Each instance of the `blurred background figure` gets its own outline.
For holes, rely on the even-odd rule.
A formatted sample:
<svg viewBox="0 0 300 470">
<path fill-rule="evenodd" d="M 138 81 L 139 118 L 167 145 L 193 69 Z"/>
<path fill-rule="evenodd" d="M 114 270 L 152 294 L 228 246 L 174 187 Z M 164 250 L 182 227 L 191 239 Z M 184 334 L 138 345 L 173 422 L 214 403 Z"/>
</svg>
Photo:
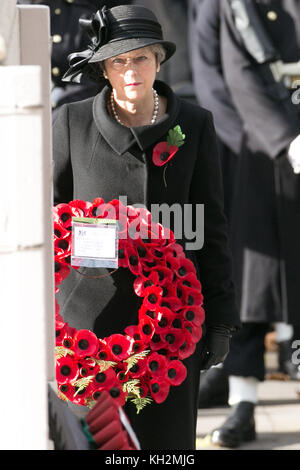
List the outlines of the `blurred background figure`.
<svg viewBox="0 0 300 470">
<path fill-rule="evenodd" d="M 257 384 L 265 378 L 264 343 L 266 334 L 274 325 L 279 346 L 279 365 L 294 379 L 299 378 L 298 366 L 291 361 L 293 339 L 299 339 L 300 316 L 298 294 L 300 287 L 300 175 L 300 137 L 300 110 L 296 87 L 300 80 L 300 1 L 261 0 L 190 0 L 189 9 L 190 54 L 196 96 L 201 105 L 213 112 L 219 143 L 223 172 L 225 199 L 225 208 L 229 223 L 239 310 L 243 328 L 233 335 L 230 352 L 222 368 L 212 368 L 200 384 L 200 397 L 203 407 L 228 402 L 232 408 L 224 425 L 212 432 L 211 438 L 214 443 L 228 447 L 237 447 L 244 441 L 256 439 L 254 413 L 257 400 Z"/>
<path fill-rule="evenodd" d="M 78 22 L 79 18 L 88 18 L 99 9 L 105 5 L 109 8 L 122 4 L 130 4 L 132 1 L 101 0 L 18 0 L 18 4 L 33 4 L 45 5 L 50 8 L 50 16 L 52 43 L 51 58 L 51 65 L 52 69 L 51 80 L 52 83 L 51 94 L 53 121 L 56 117 L 58 108 L 63 104 L 77 101 L 88 98 L 97 94 L 103 88 L 104 83 L 99 82 L 92 78 L 85 77 L 80 83 L 67 83 L 62 81 L 63 76 L 69 67 L 67 58 L 70 53 L 86 49 L 90 39 L 84 30 L 78 27 Z"/>
</svg>

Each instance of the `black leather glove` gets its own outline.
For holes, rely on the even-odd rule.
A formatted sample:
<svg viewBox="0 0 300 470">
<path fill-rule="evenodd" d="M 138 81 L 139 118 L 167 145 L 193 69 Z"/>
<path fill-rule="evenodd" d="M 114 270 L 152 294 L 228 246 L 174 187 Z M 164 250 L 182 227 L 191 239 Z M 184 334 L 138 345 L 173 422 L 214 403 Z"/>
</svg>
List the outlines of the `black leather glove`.
<svg viewBox="0 0 300 470">
<path fill-rule="evenodd" d="M 234 330 L 228 325 L 217 325 L 207 327 L 207 332 L 203 339 L 203 347 L 201 353 L 201 359 L 200 369 L 203 370 L 209 369 L 211 366 L 216 365 L 224 361 L 229 351 L 229 346 L 231 337 Z"/>
</svg>

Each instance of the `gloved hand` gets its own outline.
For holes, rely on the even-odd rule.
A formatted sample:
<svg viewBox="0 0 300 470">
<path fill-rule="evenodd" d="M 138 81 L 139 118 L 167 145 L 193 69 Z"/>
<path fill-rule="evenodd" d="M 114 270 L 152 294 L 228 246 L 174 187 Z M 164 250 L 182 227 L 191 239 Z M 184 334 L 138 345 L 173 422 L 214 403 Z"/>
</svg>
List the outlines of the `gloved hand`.
<svg viewBox="0 0 300 470">
<path fill-rule="evenodd" d="M 201 360 L 200 369 L 202 370 L 209 369 L 211 366 L 216 365 L 224 361 L 229 351 L 230 340 L 232 336 L 233 330 L 230 326 L 226 325 L 207 326 L 207 332 L 203 339 L 203 343 L 204 342 L 200 360 Z"/>
<path fill-rule="evenodd" d="M 298 135 L 291 143 L 288 150 L 287 157 L 292 167 L 295 174 L 299 174 L 300 172 L 300 135 Z"/>
</svg>

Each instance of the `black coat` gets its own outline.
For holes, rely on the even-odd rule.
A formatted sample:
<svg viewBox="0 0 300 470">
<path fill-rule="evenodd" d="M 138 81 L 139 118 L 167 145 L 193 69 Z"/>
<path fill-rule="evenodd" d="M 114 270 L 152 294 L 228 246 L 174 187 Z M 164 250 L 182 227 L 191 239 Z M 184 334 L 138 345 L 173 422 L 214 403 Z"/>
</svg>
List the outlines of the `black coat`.
<svg viewBox="0 0 300 470">
<path fill-rule="evenodd" d="M 258 64 L 246 50 L 235 24 L 227 1 L 215 0 L 202 0 L 199 5 L 192 52 L 195 84 L 195 88 L 202 104 L 213 112 L 218 136 L 231 152 L 229 164 L 231 169 L 225 177 L 224 188 L 235 185 L 231 198 L 230 222 L 231 230 L 231 242 L 234 264 L 234 278 L 236 283 L 241 320 L 245 322 L 287 321 L 296 325 L 300 323 L 298 292 L 300 288 L 300 269 L 298 261 L 300 257 L 300 177 L 294 173 L 286 157 L 287 147 L 300 132 L 299 106 L 295 106 L 289 97 L 283 101 L 274 82 L 267 77 L 267 66 Z M 285 1 L 264 0 L 254 2 L 265 28 L 284 62 L 297 62 L 300 58 L 300 2 L 296 0 Z M 268 16 L 269 11 L 277 13 L 277 20 L 274 15 Z M 233 166 L 233 153 L 238 155 Z"/>
<path fill-rule="evenodd" d="M 215 134 L 211 114 L 202 108 L 179 99 L 163 82 L 154 82 L 159 93 L 167 97 L 168 105 L 166 114 L 155 125 L 131 128 L 123 127 L 110 117 L 106 109 L 109 89 L 105 88 L 96 98 L 62 106 L 54 127 L 54 172 L 55 202 L 67 202 L 74 198 L 90 201 L 100 196 L 107 201 L 126 195 L 128 204 L 141 203 L 149 209 L 153 203 L 181 204 L 205 203 L 205 241 L 202 249 L 186 253 L 196 264 L 203 291 L 207 326 L 220 323 L 239 326 L 231 277 L 231 261 L 227 243 L 227 226 L 223 211 L 223 197 Z M 59 297 L 63 318 L 76 328 L 91 328 L 100 337 L 123 331 L 126 326 L 137 323 L 138 300 L 132 289 L 133 276 L 121 267 L 115 274 L 101 279 L 87 279 L 74 272 L 64 281 Z M 137 416 L 133 408 L 126 410 L 144 448 L 182 449 L 194 447 L 200 365 L 198 350 L 186 362 L 189 376 L 182 385 L 171 391 L 165 404 L 151 406 Z M 155 144 L 166 139 L 167 132 L 178 123 L 185 135 L 185 143 L 169 163 L 166 174 L 167 188 L 163 181 L 163 169 L 152 164 L 152 151 Z"/>
</svg>

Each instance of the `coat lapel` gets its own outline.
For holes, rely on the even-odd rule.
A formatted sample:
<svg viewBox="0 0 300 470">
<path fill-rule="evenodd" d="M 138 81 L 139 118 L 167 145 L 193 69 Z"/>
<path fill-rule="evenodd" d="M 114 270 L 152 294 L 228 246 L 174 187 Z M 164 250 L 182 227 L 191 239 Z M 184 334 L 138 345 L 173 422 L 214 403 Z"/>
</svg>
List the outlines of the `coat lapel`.
<svg viewBox="0 0 300 470">
<path fill-rule="evenodd" d="M 129 151 L 136 143 L 142 152 L 143 152 L 158 141 L 163 136 L 167 133 L 174 123 L 179 113 L 180 103 L 178 98 L 166 84 L 156 81 L 154 86 L 158 93 L 166 96 L 168 103 L 166 113 L 156 124 L 152 125 L 128 128 L 119 124 L 108 114 L 106 105 L 109 98 L 110 89 L 107 85 L 95 98 L 93 104 L 93 114 L 95 123 L 100 133 L 112 149 L 120 156 Z"/>
</svg>

